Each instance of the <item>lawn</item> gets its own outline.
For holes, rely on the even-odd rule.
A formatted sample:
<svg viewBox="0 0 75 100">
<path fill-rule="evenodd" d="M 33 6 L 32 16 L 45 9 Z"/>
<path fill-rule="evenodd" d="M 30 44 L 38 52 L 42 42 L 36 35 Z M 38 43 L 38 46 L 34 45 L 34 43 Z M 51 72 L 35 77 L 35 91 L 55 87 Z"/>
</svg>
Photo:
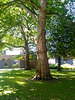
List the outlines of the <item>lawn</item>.
<svg viewBox="0 0 75 100">
<path fill-rule="evenodd" d="M 26 70 L 21 69 L 17 70 L 12 70 L 6 69 L 8 70 L 0 70 L 0 100 L 75 100 L 75 70 L 70 71 L 69 69 L 69 71 L 65 70 L 65 71 L 58 72 L 55 70 L 51 70 L 51 72 L 54 78 L 55 77 L 60 79 L 56 80 L 47 81 L 35 81 L 31 80 L 35 73 L 35 70 L 28 71 Z"/>
</svg>

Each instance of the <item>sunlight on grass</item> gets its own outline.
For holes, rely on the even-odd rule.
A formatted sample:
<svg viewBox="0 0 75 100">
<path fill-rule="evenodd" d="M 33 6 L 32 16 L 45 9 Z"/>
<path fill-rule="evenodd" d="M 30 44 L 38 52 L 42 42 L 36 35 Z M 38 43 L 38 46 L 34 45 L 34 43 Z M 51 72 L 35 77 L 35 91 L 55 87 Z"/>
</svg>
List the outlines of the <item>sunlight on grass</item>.
<svg viewBox="0 0 75 100">
<path fill-rule="evenodd" d="M 1 75 L 0 78 L 3 78 Z"/>
<path fill-rule="evenodd" d="M 20 85 L 25 85 L 27 83 L 25 82 L 16 81 L 16 83 L 18 83 Z"/>
<path fill-rule="evenodd" d="M 4 91 L 4 94 L 11 93 L 13 91 Z"/>
<path fill-rule="evenodd" d="M 15 77 L 9 77 L 9 79 L 13 79 Z"/>
<path fill-rule="evenodd" d="M 75 73 L 74 69 L 73 71 L 64 70 L 60 72 L 59 72 L 55 70 L 51 70 L 51 73 L 53 77 L 58 78 L 58 80 L 52 80 L 45 82 L 47 81 L 41 81 L 31 80 L 35 74 L 35 70 L 31 70 L 29 71 L 21 69 L 17 70 L 0 70 L 0 100 L 16 100 L 17 97 L 17 100 L 75 100 Z"/>
<path fill-rule="evenodd" d="M 58 73 L 52 73 L 53 75 L 57 75 L 64 76 L 66 74 L 60 73 L 56 72 Z"/>
<path fill-rule="evenodd" d="M 39 84 L 43 84 L 43 82 L 41 81 L 35 81 L 35 83 Z"/>
<path fill-rule="evenodd" d="M 7 95 L 12 93 L 16 93 L 17 89 L 14 89 L 7 86 L 4 86 L 4 88 L 0 88 L 0 92 L 1 90 L 0 95 L 0 96 L 3 95 Z"/>
<path fill-rule="evenodd" d="M 75 69 L 75 65 L 65 64 L 64 64 L 60 66 L 63 68 L 68 69 Z"/>
</svg>

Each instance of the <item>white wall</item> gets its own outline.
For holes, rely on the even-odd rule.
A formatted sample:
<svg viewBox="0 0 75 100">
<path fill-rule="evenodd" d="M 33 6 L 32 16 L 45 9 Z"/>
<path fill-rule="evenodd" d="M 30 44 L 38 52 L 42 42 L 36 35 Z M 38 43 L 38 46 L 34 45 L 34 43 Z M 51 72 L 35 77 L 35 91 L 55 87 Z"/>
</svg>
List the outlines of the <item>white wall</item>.
<svg viewBox="0 0 75 100">
<path fill-rule="evenodd" d="M 21 53 L 21 49 L 19 48 L 15 48 L 12 50 L 6 50 L 6 55 L 19 55 Z"/>
<path fill-rule="evenodd" d="M 50 58 L 48 61 L 49 64 L 55 64 L 55 59 Z"/>
</svg>

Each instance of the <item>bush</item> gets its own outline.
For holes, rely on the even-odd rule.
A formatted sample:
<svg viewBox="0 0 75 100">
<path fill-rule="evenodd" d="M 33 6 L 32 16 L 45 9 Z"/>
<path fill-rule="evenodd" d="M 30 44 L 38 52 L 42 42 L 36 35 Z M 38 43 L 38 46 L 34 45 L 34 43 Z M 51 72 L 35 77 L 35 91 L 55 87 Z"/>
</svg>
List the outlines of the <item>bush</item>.
<svg viewBox="0 0 75 100">
<path fill-rule="evenodd" d="M 5 62 L 4 64 L 4 68 L 8 68 L 8 62 Z"/>
<path fill-rule="evenodd" d="M 8 66 L 4 66 L 4 68 L 8 68 Z"/>
<path fill-rule="evenodd" d="M 51 69 L 57 69 L 58 67 L 58 66 L 54 64 L 50 64 L 49 67 Z"/>
<path fill-rule="evenodd" d="M 13 64 L 13 68 L 18 68 L 19 67 L 18 64 Z"/>
<path fill-rule="evenodd" d="M 4 66 L 7 66 L 9 64 L 6 62 L 5 61 Z"/>
</svg>

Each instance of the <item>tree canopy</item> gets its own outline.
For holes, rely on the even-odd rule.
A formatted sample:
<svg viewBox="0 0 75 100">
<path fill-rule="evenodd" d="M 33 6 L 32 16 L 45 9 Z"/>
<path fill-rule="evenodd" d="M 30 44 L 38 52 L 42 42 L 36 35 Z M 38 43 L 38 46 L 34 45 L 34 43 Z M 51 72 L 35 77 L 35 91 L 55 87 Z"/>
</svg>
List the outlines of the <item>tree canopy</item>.
<svg viewBox="0 0 75 100">
<path fill-rule="evenodd" d="M 74 32 L 75 30 L 74 25 L 71 24 L 73 23 L 70 23 L 64 19 L 60 19 L 62 18 L 58 19 L 58 17 L 55 16 L 53 22 L 51 19 L 50 22 L 47 26 L 47 33 L 48 31 L 47 37 L 49 52 L 51 55 L 56 57 L 57 58 L 60 54 L 61 57 L 68 58 L 74 56 L 73 54 L 72 56 L 72 50 L 75 50 L 75 45 L 74 47 L 75 40 L 75 36 Z M 58 20 L 58 22 L 55 21 Z"/>
</svg>

